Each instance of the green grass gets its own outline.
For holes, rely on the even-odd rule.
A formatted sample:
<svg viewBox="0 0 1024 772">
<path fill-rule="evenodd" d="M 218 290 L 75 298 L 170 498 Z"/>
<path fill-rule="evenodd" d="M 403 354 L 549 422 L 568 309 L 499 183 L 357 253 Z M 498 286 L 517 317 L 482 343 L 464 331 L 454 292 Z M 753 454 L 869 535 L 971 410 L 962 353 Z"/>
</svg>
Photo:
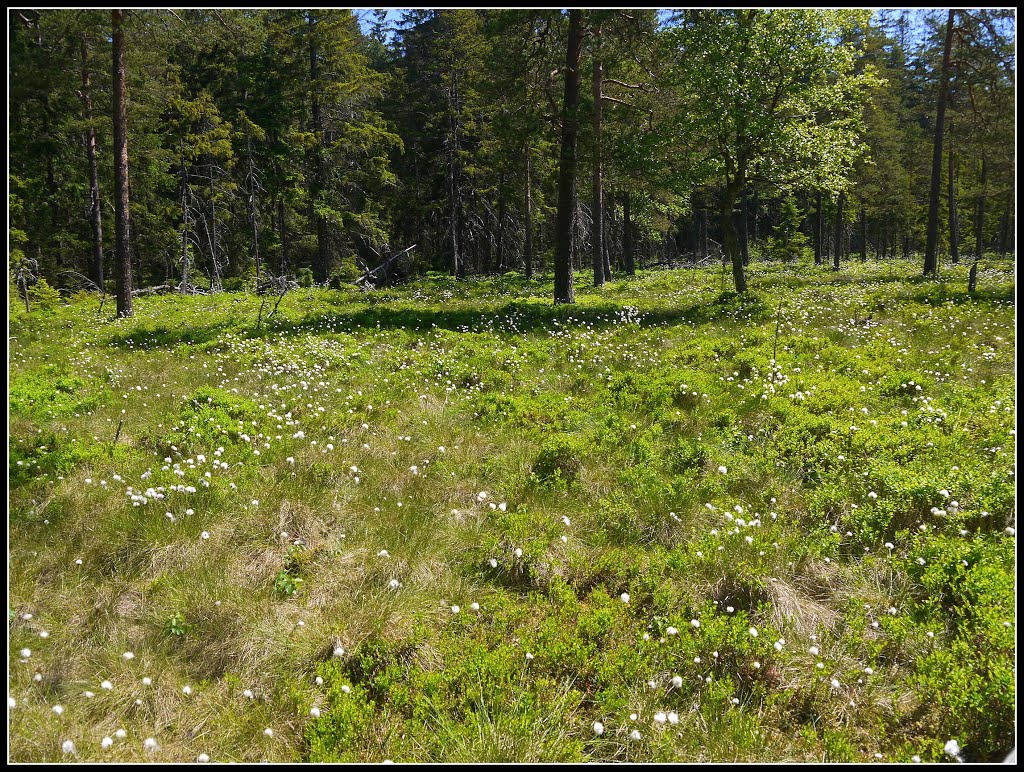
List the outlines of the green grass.
<svg viewBox="0 0 1024 772">
<path fill-rule="evenodd" d="M 431 278 L 380 291 L 301 289 L 285 297 L 275 318 L 254 330 L 260 299 L 247 294 L 139 298 L 133 320 L 113 320 L 89 298 L 30 314 L 10 304 L 9 697 L 9 753 L 13 761 L 193 761 L 203 752 L 216 761 L 874 761 L 945 760 L 944 743 L 955 738 L 969 761 L 1001 760 L 1013 744 L 1015 699 L 1015 409 L 1014 266 L 992 264 L 968 297 L 965 266 L 924 282 L 910 262 L 866 263 L 833 272 L 802 265 L 753 265 L 748 297 L 726 293 L 719 270 L 657 271 L 594 290 L 581 275 L 576 306 L 552 306 L 550 280 Z"/>
</svg>

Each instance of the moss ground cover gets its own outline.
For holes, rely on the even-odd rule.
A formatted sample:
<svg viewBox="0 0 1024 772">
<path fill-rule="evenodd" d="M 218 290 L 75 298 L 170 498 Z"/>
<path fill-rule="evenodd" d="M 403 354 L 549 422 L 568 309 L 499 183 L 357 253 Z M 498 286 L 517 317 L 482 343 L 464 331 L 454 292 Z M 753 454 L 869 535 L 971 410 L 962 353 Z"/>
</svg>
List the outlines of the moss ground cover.
<svg viewBox="0 0 1024 772">
<path fill-rule="evenodd" d="M 11 760 L 213 761 L 941 761 L 952 739 L 966 761 L 1000 760 L 1013 745 L 1015 706 L 1015 350 L 1013 265 L 988 267 L 969 297 L 964 267 L 935 280 L 910 279 L 917 265 L 898 262 L 851 264 L 838 273 L 802 266 L 754 266 L 749 296 L 724 293 L 718 270 L 653 271 L 597 289 L 580 287 L 576 306 L 551 306 L 551 283 L 512 276 L 456 282 L 443 276 L 380 291 L 302 289 L 286 296 L 273 320 L 254 330 L 260 299 L 244 294 L 140 298 L 133 320 L 98 318 L 95 298 L 31 312 L 9 309 L 9 739 Z"/>
</svg>

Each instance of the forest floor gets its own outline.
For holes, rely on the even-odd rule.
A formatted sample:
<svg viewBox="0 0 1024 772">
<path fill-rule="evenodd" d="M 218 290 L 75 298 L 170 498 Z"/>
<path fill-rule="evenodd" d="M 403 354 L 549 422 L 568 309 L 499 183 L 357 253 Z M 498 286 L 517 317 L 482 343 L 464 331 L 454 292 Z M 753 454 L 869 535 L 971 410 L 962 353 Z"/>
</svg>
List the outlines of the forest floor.
<svg viewBox="0 0 1024 772">
<path fill-rule="evenodd" d="M 9 754 L 13 761 L 724 761 L 1002 760 L 1015 734 L 1015 294 L 1013 262 L 985 262 L 973 297 L 967 294 L 967 265 L 923 281 L 916 261 L 849 263 L 838 272 L 806 265 L 752 265 L 748 297 L 724 293 L 721 269 L 648 271 L 596 291 L 580 276 L 576 306 L 553 306 L 551 280 L 433 278 L 379 291 L 302 289 L 286 295 L 277 314 L 255 331 L 260 298 L 240 293 L 139 298 L 134 319 L 115 321 L 92 297 L 28 314 L 11 300 L 9 339 Z"/>
</svg>

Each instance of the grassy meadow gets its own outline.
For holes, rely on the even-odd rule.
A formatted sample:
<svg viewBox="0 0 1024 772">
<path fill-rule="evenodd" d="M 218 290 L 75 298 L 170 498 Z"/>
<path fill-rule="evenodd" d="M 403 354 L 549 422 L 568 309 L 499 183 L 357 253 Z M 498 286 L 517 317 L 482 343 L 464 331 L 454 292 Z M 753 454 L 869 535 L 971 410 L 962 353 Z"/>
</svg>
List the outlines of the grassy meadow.
<svg viewBox="0 0 1024 772">
<path fill-rule="evenodd" d="M 285 296 L 276 315 L 255 328 L 261 299 L 251 294 L 139 297 L 133 319 L 113 321 L 113 303 L 83 295 L 26 313 L 14 295 L 9 307 L 8 733 L 12 761 L 489 761 L 884 762 L 1002 760 L 1016 735 L 1014 264 L 983 262 L 975 295 L 967 295 L 967 266 L 946 268 L 941 280 L 920 280 L 918 262 L 849 262 L 838 272 L 806 265 L 751 265 L 749 295 L 737 297 L 720 269 L 647 271 L 596 292 L 580 274 L 576 306 L 552 306 L 550 280 L 432 278 L 380 291 L 300 289 Z"/>
</svg>

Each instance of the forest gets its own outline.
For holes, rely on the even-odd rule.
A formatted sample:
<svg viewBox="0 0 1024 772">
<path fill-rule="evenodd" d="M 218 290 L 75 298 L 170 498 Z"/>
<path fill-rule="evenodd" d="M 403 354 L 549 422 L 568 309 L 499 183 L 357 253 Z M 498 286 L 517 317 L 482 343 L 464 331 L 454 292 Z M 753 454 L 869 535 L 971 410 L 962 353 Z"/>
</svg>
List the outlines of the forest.
<svg viewBox="0 0 1024 772">
<path fill-rule="evenodd" d="M 113 12 L 76 10 L 10 12 L 10 258 L 23 296 L 38 278 L 59 289 L 119 290 L 122 313 L 131 291 L 159 287 L 185 292 L 231 290 L 284 274 L 308 284 L 387 283 L 441 271 L 457 277 L 554 271 L 557 301 L 572 302 L 574 271 L 593 271 L 596 283 L 646 267 L 726 257 L 740 292 L 751 256 L 790 261 L 813 249 L 815 263 L 921 253 L 926 275 L 939 269 L 939 253 L 951 262 L 1009 252 L 1014 223 L 1014 19 L 1011 11 L 700 11 L 421 10 L 366 16 L 365 34 L 354 11 L 222 10 Z"/>
<path fill-rule="evenodd" d="M 980 763 L 1016 755 L 1016 12 L 1010 9 L 49 9 L 9 9 L 8 556 L 8 761 L 18 763 Z"/>
</svg>

